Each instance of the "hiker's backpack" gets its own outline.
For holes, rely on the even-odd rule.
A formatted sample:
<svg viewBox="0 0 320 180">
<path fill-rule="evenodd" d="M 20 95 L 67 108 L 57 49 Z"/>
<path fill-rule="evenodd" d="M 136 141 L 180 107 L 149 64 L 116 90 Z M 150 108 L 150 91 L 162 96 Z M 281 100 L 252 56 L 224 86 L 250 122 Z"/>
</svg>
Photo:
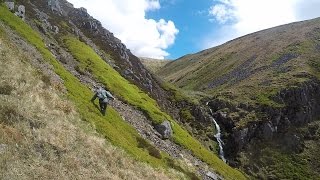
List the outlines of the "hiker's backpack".
<svg viewBox="0 0 320 180">
<path fill-rule="evenodd" d="M 107 97 L 106 91 L 104 90 L 98 90 L 97 93 L 97 97 L 100 99 L 106 99 Z"/>
</svg>

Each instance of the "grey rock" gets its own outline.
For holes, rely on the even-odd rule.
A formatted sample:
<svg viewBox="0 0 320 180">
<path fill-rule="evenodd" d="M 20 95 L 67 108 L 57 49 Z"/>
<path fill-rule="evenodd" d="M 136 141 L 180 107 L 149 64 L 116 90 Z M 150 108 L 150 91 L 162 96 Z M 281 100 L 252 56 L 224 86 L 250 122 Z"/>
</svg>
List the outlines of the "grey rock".
<svg viewBox="0 0 320 180">
<path fill-rule="evenodd" d="M 83 7 L 80 7 L 79 9 L 81 13 L 81 16 L 85 17 L 89 17 L 89 14 L 87 13 L 87 9 Z"/>
<path fill-rule="evenodd" d="M 198 167 L 199 165 L 200 167 L 200 163 L 197 159 L 194 163 L 194 166 Z"/>
<path fill-rule="evenodd" d="M 273 122 L 274 120 L 275 124 L 279 124 L 281 119 L 281 115 L 277 115 L 274 119 Z"/>
<path fill-rule="evenodd" d="M 234 137 L 235 141 L 238 145 L 240 149 L 243 147 L 247 139 L 247 137 L 249 130 L 248 128 L 243 128 L 245 129 L 241 129 L 234 133 Z"/>
<path fill-rule="evenodd" d="M 152 92 L 153 84 L 152 86 L 152 81 L 150 79 L 146 78 L 145 79 L 145 83 L 143 83 L 144 86 L 151 92 Z M 144 79 L 141 77 L 137 77 L 136 75 L 136 79 Z"/>
<path fill-rule="evenodd" d="M 298 135 L 294 134 L 286 134 L 284 138 L 284 143 L 285 147 L 289 150 L 293 150 L 293 151 L 298 153 L 302 151 L 304 147 L 303 142 L 303 141 Z"/>
<path fill-rule="evenodd" d="M 316 46 L 316 50 L 319 51 L 320 51 L 320 44 L 317 44 Z M 320 39 L 317 40 L 320 41 Z"/>
<path fill-rule="evenodd" d="M 98 29 L 98 25 L 97 22 L 93 21 L 86 21 L 88 22 L 83 22 L 83 27 L 87 29 L 93 30 L 94 31 Z"/>
<path fill-rule="evenodd" d="M 59 0 L 48 0 L 48 5 L 51 9 L 52 12 L 55 12 L 61 15 L 62 14 L 62 10 L 60 6 Z"/>
<path fill-rule="evenodd" d="M 6 5 L 10 11 L 14 11 L 14 2 L 5 2 Z"/>
<path fill-rule="evenodd" d="M 53 30 L 55 34 L 58 34 L 59 32 L 59 27 L 57 26 L 53 26 Z"/>
<path fill-rule="evenodd" d="M 7 149 L 7 145 L 5 144 L 0 144 L 0 154 L 5 153 L 3 152 Z"/>
<path fill-rule="evenodd" d="M 172 135 L 172 130 L 170 122 L 166 120 L 167 121 L 162 122 L 160 125 L 156 125 L 155 128 L 161 135 L 162 140 L 163 139 L 167 139 L 171 137 Z"/>
<path fill-rule="evenodd" d="M 221 179 L 220 176 L 210 171 L 209 170 L 206 174 L 206 176 L 213 180 L 220 180 Z"/>
<path fill-rule="evenodd" d="M 182 155 L 181 153 L 177 156 L 181 159 L 184 159 L 183 153 Z"/>
<path fill-rule="evenodd" d="M 116 70 L 125 76 L 129 81 L 133 82 L 143 89 L 149 92 L 160 101 L 167 101 L 166 98 L 161 98 L 158 96 L 164 96 L 166 95 L 161 89 L 156 79 L 152 76 L 148 72 L 141 63 L 138 58 L 135 57 L 125 45 L 109 31 L 102 27 L 101 23 L 97 20 L 90 16 L 84 8 L 79 8 L 68 11 L 68 15 L 75 26 L 79 27 L 83 31 L 93 38 L 95 38 L 99 36 L 99 40 L 103 48 L 114 53 L 111 54 L 116 61 L 112 62 L 118 67 Z M 130 69 L 133 73 L 127 72 L 129 71 L 124 72 L 126 69 Z M 109 61 L 106 58 L 102 58 L 107 62 Z M 87 42 L 90 46 L 92 44 Z M 79 35 L 81 36 L 81 32 Z"/>
<path fill-rule="evenodd" d="M 220 117 L 225 119 L 226 117 L 227 119 L 227 113 L 222 111 L 218 112 L 218 113 Z"/>
<path fill-rule="evenodd" d="M 18 6 L 18 10 L 19 11 L 15 12 L 15 15 L 19 17 L 23 20 L 25 20 L 25 6 L 24 5 L 20 5 Z"/>
<path fill-rule="evenodd" d="M 49 18 L 49 16 L 45 13 L 37 9 L 36 10 L 37 16 L 41 22 L 47 21 Z"/>
<path fill-rule="evenodd" d="M 74 34 L 79 37 L 80 35 L 80 30 L 76 28 L 74 28 L 72 29 Z"/>
<path fill-rule="evenodd" d="M 262 140 L 271 140 L 277 138 L 277 141 L 281 142 L 283 148 L 296 152 L 301 152 L 304 148 L 304 139 L 296 135 L 282 135 L 288 133 L 293 128 L 300 127 L 319 118 L 320 116 L 320 94 L 318 93 L 320 90 L 320 81 L 309 76 L 310 80 L 301 84 L 297 87 L 288 88 L 281 91 L 276 95 L 272 97 L 274 101 L 286 105 L 282 108 L 274 107 L 261 107 L 255 111 L 262 111 L 266 116 L 260 122 L 257 120 L 247 124 L 248 131 L 244 130 L 233 130 L 232 136 L 233 140 L 226 144 L 235 150 L 230 153 L 236 154 L 244 147 L 253 143 L 252 138 L 258 138 L 260 142 Z M 228 114 L 226 119 L 222 113 L 216 113 L 217 118 L 222 122 L 225 127 L 228 121 Z M 211 103 L 217 109 L 225 107 L 223 103 Z"/>
<path fill-rule="evenodd" d="M 59 28 L 59 27 L 55 25 L 51 25 L 50 21 L 49 23 L 49 18 L 48 14 L 45 13 L 37 9 L 35 9 L 37 18 L 38 18 L 41 23 L 37 24 L 37 25 L 39 29 L 42 33 L 46 34 L 50 31 L 56 34 L 58 34 L 60 29 Z"/>
<path fill-rule="evenodd" d="M 227 82 L 235 83 L 240 81 L 250 76 L 255 73 L 252 69 L 254 68 L 252 67 L 254 63 L 253 63 L 257 58 L 259 56 L 254 55 L 251 57 L 242 64 L 230 72 L 220 77 L 209 83 L 208 88 L 213 88 L 218 86 Z"/>
<path fill-rule="evenodd" d="M 206 109 L 203 107 L 194 105 L 193 107 L 192 105 L 191 113 L 197 121 L 198 121 L 205 124 L 210 124 L 212 123 L 212 119 L 209 117 L 211 117 L 207 112 L 206 114 Z"/>
<path fill-rule="evenodd" d="M 275 129 L 270 122 L 268 122 L 263 125 L 263 129 L 262 131 L 264 139 L 270 140 L 270 138 L 271 140 L 275 131 Z"/>
<path fill-rule="evenodd" d="M 288 54 L 284 54 L 281 56 L 276 60 L 272 63 L 271 67 L 278 67 L 278 68 L 283 64 L 287 63 L 289 61 L 298 57 L 299 57 L 299 54 L 293 53 L 286 53 Z"/>
<path fill-rule="evenodd" d="M 129 75 L 133 74 L 133 71 L 130 69 L 126 69 L 124 72 L 125 75 Z"/>
</svg>

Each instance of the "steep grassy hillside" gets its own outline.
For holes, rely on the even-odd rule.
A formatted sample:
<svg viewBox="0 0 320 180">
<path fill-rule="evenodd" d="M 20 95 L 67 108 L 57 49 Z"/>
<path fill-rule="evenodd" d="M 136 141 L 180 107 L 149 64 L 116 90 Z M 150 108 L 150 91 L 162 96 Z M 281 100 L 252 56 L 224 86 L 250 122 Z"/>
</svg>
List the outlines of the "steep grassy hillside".
<svg viewBox="0 0 320 180">
<path fill-rule="evenodd" d="M 154 59 L 148 58 L 140 58 L 141 61 L 147 69 L 151 71 L 151 72 L 156 74 L 156 72 L 168 63 L 171 61 L 169 60 Z"/>
<path fill-rule="evenodd" d="M 112 145 L 96 132 L 89 123 L 82 121 L 73 104 L 65 96 L 56 85 L 51 82 L 49 77 L 33 67 L 30 63 L 34 57 L 27 52 L 25 52 L 8 39 L 8 35 L 4 30 L 0 22 L 0 102 L 0 179 L 129 179 L 133 178 L 140 179 L 161 179 L 186 178 L 182 173 L 168 169 L 155 169 L 144 163 L 138 162 L 121 149 Z"/>
<path fill-rule="evenodd" d="M 168 64 L 157 73 L 166 80 L 184 89 L 199 90 L 217 96 L 239 102 L 255 102 L 263 104 L 275 105 L 268 98 L 276 93 L 281 89 L 295 85 L 310 79 L 311 75 L 319 77 L 318 57 L 319 59 L 319 42 L 320 32 L 319 28 L 320 18 L 313 20 L 295 23 L 251 34 L 231 41 L 223 45 L 213 48 L 205 50 L 196 54 L 188 55 L 181 58 Z"/>
<path fill-rule="evenodd" d="M 110 89 L 112 91 L 120 97 L 124 98 L 124 100 L 142 110 L 149 116 L 153 123 L 157 124 L 161 122 L 166 119 L 172 122 L 173 128 L 173 138 L 175 142 L 186 148 L 190 150 L 198 157 L 210 165 L 215 169 L 222 174 L 231 174 L 230 178 L 235 175 L 237 178 L 241 178 L 241 175 L 237 172 L 232 170 L 218 158 L 210 152 L 204 147 L 179 125 L 169 116 L 160 110 L 156 103 L 150 97 L 143 93 L 135 86 L 129 83 L 99 57 L 95 53 L 91 48 L 78 40 L 74 38 L 70 37 L 65 37 L 64 41 L 71 52 L 76 58 L 79 61 L 82 68 L 86 68 L 93 73 L 93 75 L 103 83 L 105 83 Z M 103 74 L 108 74 L 108 76 L 100 76 Z M 226 175 L 227 178 L 229 175 Z"/>
<path fill-rule="evenodd" d="M 98 132 L 106 138 L 115 145 L 122 147 L 136 158 L 143 161 L 148 162 L 153 166 L 157 167 L 160 166 L 166 166 L 166 159 L 167 155 L 163 154 L 163 157 L 152 155 L 148 146 L 144 147 L 149 149 L 144 149 L 140 147 L 139 142 L 140 137 L 137 132 L 120 117 L 116 111 L 109 107 L 107 111 L 109 117 L 107 118 L 102 117 L 96 107 L 89 103 L 90 97 L 92 96 L 92 92 L 88 88 L 83 85 L 72 75 L 67 71 L 52 57 L 50 52 L 46 49 L 41 39 L 32 29 L 10 13 L 6 16 L 2 16 L 2 18 L 12 18 L 7 21 L 12 27 L 15 27 L 20 30 L 21 35 L 26 37 L 28 41 L 32 44 L 34 44 L 46 59 L 50 63 L 54 66 L 56 73 L 64 80 L 64 84 L 68 91 L 68 96 L 75 104 L 77 108 L 81 115 L 82 119 L 94 124 Z"/>
<path fill-rule="evenodd" d="M 225 153 L 231 164 L 240 168 L 255 178 L 260 179 L 319 179 L 320 171 L 316 167 L 320 162 L 314 152 L 318 147 L 318 139 L 320 111 L 320 98 L 319 94 L 320 84 L 320 18 L 294 23 L 269 29 L 238 38 L 217 47 L 205 50 L 195 54 L 185 56 L 164 66 L 158 73 L 165 80 L 185 90 L 193 91 L 200 91 L 212 97 L 205 99 L 213 111 L 213 115 L 222 127 Z"/>
<path fill-rule="evenodd" d="M 3 21 L 13 29 L 21 36 L 36 48 L 47 62 L 52 65 L 55 73 L 60 76 L 67 91 L 67 95 L 68 99 L 72 100 L 82 119 L 93 124 L 98 132 L 113 144 L 122 148 L 136 159 L 141 161 L 148 162 L 151 166 L 156 167 L 168 168 L 172 166 L 172 160 L 167 154 L 160 152 L 147 142 L 143 142 L 144 146 L 141 147 L 141 138 L 135 129 L 125 122 L 113 108 L 109 107 L 108 108 L 106 117 L 101 116 L 97 108 L 89 102 L 92 94 L 89 88 L 85 86 L 58 61 L 55 58 L 44 43 L 41 36 L 29 26 L 15 16 L 5 8 L 1 6 L 0 9 L 1 13 L 0 18 Z M 173 137 L 174 141 L 192 152 L 196 156 L 208 164 L 216 171 L 227 179 L 245 179 L 243 174 L 222 162 L 218 157 L 204 147 L 168 115 L 161 111 L 155 100 L 152 99 L 136 86 L 130 83 L 104 61 L 87 45 L 75 38 L 68 36 L 64 38 L 65 44 L 71 53 L 79 61 L 79 69 L 85 69 L 91 72 L 94 77 L 110 88 L 113 93 L 128 103 L 144 111 L 155 124 L 162 122 L 166 119 L 170 121 L 172 125 L 174 134 Z M 181 171 L 181 166 L 177 168 Z"/>
<path fill-rule="evenodd" d="M 90 89 L 79 82 L 80 81 L 64 68 L 52 55 L 43 43 L 41 38 L 38 34 L 22 21 L 7 10 L 3 7 L 1 7 L 1 11 L 6 12 L 1 15 L 1 19 L 14 29 L 23 37 L 36 47 L 46 61 L 53 65 L 55 72 L 64 80 L 64 84 L 68 91 L 68 96 L 75 104 L 79 110 L 79 112 L 84 120 L 91 122 L 96 126 L 98 132 L 102 134 L 113 143 L 122 147 L 133 154 L 138 158 L 145 161 L 150 162 L 155 165 L 163 164 L 164 162 L 154 157 L 150 156 L 147 152 L 142 149 L 138 147 L 138 143 L 137 139 L 139 136 L 137 132 L 122 119 L 116 111 L 111 108 L 107 108 L 108 117 L 107 122 L 104 117 L 101 116 L 99 110 L 93 105 L 88 101 L 92 95 L 92 93 Z"/>
</svg>

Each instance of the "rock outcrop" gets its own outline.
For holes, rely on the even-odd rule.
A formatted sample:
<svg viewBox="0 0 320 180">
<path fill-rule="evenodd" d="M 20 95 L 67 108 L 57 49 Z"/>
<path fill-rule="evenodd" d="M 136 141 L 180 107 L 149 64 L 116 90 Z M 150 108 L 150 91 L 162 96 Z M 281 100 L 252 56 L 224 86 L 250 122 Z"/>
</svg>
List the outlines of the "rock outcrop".
<svg viewBox="0 0 320 180">
<path fill-rule="evenodd" d="M 16 7 L 15 9 L 15 3 L 10 1 L 6 1 L 5 3 L 9 10 L 13 12 L 14 12 L 15 15 L 19 17 L 23 20 L 25 20 L 25 12 L 26 14 L 25 6 L 23 5 L 18 5 L 17 10 L 18 11 L 15 11 Z"/>
<path fill-rule="evenodd" d="M 267 140 L 273 139 L 272 138 L 273 136 L 276 131 L 276 128 L 273 127 L 271 123 L 272 122 L 265 122 L 267 123 L 263 124 L 262 129 L 263 127 L 262 132 L 263 136 L 262 137 Z"/>
<path fill-rule="evenodd" d="M 19 11 L 15 12 L 15 16 L 16 15 L 22 19 L 23 20 L 25 20 L 25 6 L 24 5 L 20 5 L 18 6 L 18 10 Z"/>
<path fill-rule="evenodd" d="M 85 8 L 79 8 L 77 9 L 72 9 L 68 11 L 68 15 L 73 23 L 89 38 L 94 42 L 99 45 L 99 49 L 100 48 L 106 52 L 111 54 L 116 61 L 115 62 L 116 66 L 120 68 L 116 69 L 123 75 L 137 85 L 142 88 L 146 90 L 154 95 L 159 94 L 152 91 L 162 90 L 161 89 L 154 78 L 151 75 L 144 67 L 138 58 L 133 55 L 120 40 L 113 35 L 114 34 L 102 27 L 102 24 L 97 20 L 90 16 Z"/>
<path fill-rule="evenodd" d="M 65 5 L 66 4 L 64 0 L 60 0 L 62 10 L 68 14 L 69 20 L 74 26 L 74 33 L 76 34 L 88 44 L 108 63 L 112 66 L 123 76 L 146 92 L 156 100 L 160 106 L 176 119 L 183 119 L 180 115 L 180 110 L 184 108 L 188 108 L 200 123 L 205 123 L 205 127 L 210 126 L 210 121 L 206 114 L 207 112 L 199 106 L 187 104 L 186 102 L 172 102 L 172 93 L 165 90 L 162 85 L 162 82 L 149 72 L 140 61 L 140 59 L 133 55 L 129 49 L 117 38 L 109 30 L 105 29 L 99 21 L 90 16 L 85 8 L 72 8 Z M 111 55 L 113 59 L 106 57 L 104 51 Z"/>
<path fill-rule="evenodd" d="M 51 9 L 51 11 L 59 14 L 62 15 L 62 10 L 60 5 L 59 0 L 48 0 L 48 5 Z"/>
<path fill-rule="evenodd" d="M 5 3 L 9 10 L 13 12 L 15 8 L 15 3 L 13 2 L 5 2 Z"/>
<path fill-rule="evenodd" d="M 172 135 L 172 130 L 170 122 L 166 120 L 167 121 L 165 121 L 160 124 L 155 126 L 155 128 L 160 134 L 162 139 L 169 139 Z"/>
<path fill-rule="evenodd" d="M 30 16 L 28 12 L 27 22 L 36 30 L 38 30 L 46 46 L 61 64 L 82 82 L 88 85 L 89 87 L 96 83 L 94 78 L 85 73 L 80 75 L 75 69 L 76 64 L 75 59 L 70 60 L 70 54 L 64 50 L 63 44 L 61 36 L 65 33 L 75 33 L 81 40 L 86 42 L 90 46 L 109 63 L 109 59 L 102 54 L 110 54 L 115 61 L 111 65 L 133 83 L 137 84 L 139 87 L 159 101 L 159 104 L 167 109 L 174 109 L 173 114 L 179 114 L 179 107 L 187 107 L 192 106 L 191 114 L 194 114 L 195 118 L 201 122 L 208 122 L 207 118 L 205 114 L 205 109 L 196 105 L 184 104 L 184 102 L 172 103 L 167 99 L 171 94 L 162 88 L 160 82 L 150 73 L 146 70 L 137 57 L 132 54 L 120 40 L 114 37 L 112 33 L 102 27 L 101 23 L 90 16 L 84 8 L 75 9 L 65 1 L 51 0 L 47 1 L 39 0 L 25 2 L 25 6 L 20 6 L 20 12 L 24 12 L 26 6 Z M 158 138 L 151 138 L 157 140 L 152 142 L 158 147 L 163 147 L 176 156 L 184 149 L 176 145 L 166 145 L 170 143 L 174 144 L 171 140 L 163 141 Z M 161 136 L 161 139 L 169 139 L 173 132 L 169 121 L 165 121 L 155 127 Z M 206 164 L 196 158 L 189 152 L 185 153 L 190 156 L 191 162 L 196 159 L 195 163 L 205 177 L 204 172 L 207 168 L 202 168 Z M 149 132 L 143 133 L 147 136 L 154 136 Z M 150 123 L 148 118 L 145 118 L 148 124 Z M 124 108 L 123 104 L 118 108 Z M 132 108 L 135 112 L 139 110 Z M 212 172 L 210 176 L 215 176 Z M 62 33 L 58 34 L 61 29 Z"/>
<path fill-rule="evenodd" d="M 49 0 L 45 1 L 36 0 L 25 4 L 30 12 L 30 19 L 35 19 L 39 20 L 31 23 L 38 28 L 45 35 L 50 34 L 54 36 L 59 33 L 72 33 L 77 36 L 96 51 L 102 58 L 116 70 L 132 83 L 136 85 L 153 97 L 163 109 L 176 119 L 183 121 L 180 111 L 184 108 L 190 110 L 197 122 L 204 124 L 203 127 L 210 125 L 210 121 L 206 117 L 206 111 L 198 105 L 194 105 L 183 101 L 172 101 L 173 93 L 166 90 L 163 86 L 161 81 L 155 77 L 146 69 L 138 58 L 134 56 L 126 46 L 108 30 L 104 28 L 100 22 L 89 15 L 85 8 L 74 8 L 73 5 L 64 0 Z M 194 127 L 198 127 L 198 125 L 193 125 Z"/>
<path fill-rule="evenodd" d="M 295 127 L 299 127 L 311 122 L 320 117 L 320 91 L 320 81 L 316 79 L 312 79 L 299 85 L 299 86 L 282 90 L 272 99 L 276 102 L 285 105 L 282 107 L 272 107 L 263 105 L 257 107 L 253 107 L 241 105 L 236 106 L 229 103 L 218 100 L 213 100 L 209 104 L 212 109 L 216 111 L 214 114 L 215 118 L 220 122 L 225 131 L 231 134 L 227 137 L 225 137 L 226 155 L 230 158 L 234 157 L 254 139 L 257 139 L 265 141 L 273 141 L 275 136 L 279 142 L 284 145 L 286 149 L 292 149 L 296 152 L 299 152 L 303 147 L 303 143 L 300 137 L 296 134 L 292 134 L 289 130 Z M 261 113 L 264 116 L 258 116 L 250 122 L 243 126 L 236 127 L 237 120 L 251 112 Z M 240 118 L 232 116 L 232 112 L 239 114 Z"/>
</svg>

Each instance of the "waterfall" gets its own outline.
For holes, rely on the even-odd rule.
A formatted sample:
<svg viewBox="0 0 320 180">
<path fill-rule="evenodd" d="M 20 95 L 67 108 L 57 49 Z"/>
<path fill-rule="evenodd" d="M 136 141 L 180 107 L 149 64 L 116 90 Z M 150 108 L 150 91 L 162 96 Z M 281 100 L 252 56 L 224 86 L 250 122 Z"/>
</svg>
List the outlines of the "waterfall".
<svg viewBox="0 0 320 180">
<path fill-rule="evenodd" d="M 216 139 L 218 143 L 219 147 L 219 155 L 221 159 L 225 162 L 226 162 L 226 160 L 224 156 L 223 145 L 224 144 L 221 138 L 221 130 L 219 125 L 216 121 L 212 116 L 213 113 L 210 107 L 209 108 L 211 114 L 210 114 L 211 116 L 210 117 L 215 126 L 217 132 L 214 136 Z M 206 105 L 208 106 L 209 101 L 208 103 L 207 101 Z"/>
</svg>

